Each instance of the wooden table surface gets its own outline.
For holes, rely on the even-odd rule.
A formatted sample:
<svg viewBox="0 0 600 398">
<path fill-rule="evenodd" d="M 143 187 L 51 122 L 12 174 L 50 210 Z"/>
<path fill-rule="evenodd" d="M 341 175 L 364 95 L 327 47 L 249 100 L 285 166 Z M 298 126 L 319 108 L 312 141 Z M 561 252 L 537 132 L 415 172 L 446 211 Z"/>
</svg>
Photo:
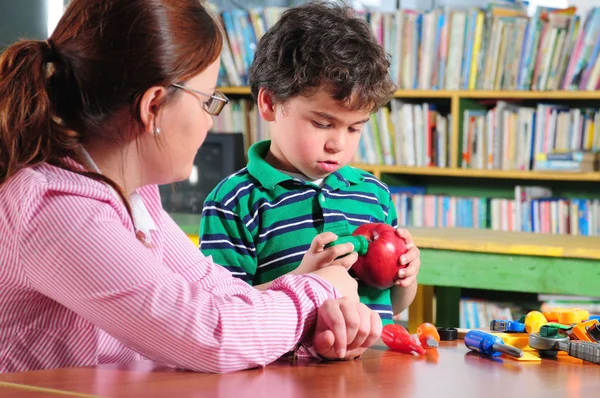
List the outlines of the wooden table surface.
<svg viewBox="0 0 600 398">
<path fill-rule="evenodd" d="M 437 395 L 466 398 L 567 397 L 597 397 L 600 386 L 600 366 L 567 357 L 539 362 L 519 362 L 508 359 L 493 360 L 465 349 L 463 341 L 445 342 L 436 350 L 431 350 L 424 358 L 388 351 L 385 346 L 378 344 L 366 351 L 360 359 L 348 362 L 291 364 L 282 360 L 264 368 L 221 375 L 175 371 L 146 361 L 117 365 L 103 365 L 92 368 L 71 368 L 0 375 L 0 396 L 4 398 L 21 397 L 58 397 L 60 392 L 66 396 L 135 397 L 269 397 L 370 397 L 374 398 L 409 397 L 433 397 Z M 30 386 L 54 390 L 30 390 Z M 19 383 L 21 387 L 10 386 L 4 383 Z"/>
</svg>

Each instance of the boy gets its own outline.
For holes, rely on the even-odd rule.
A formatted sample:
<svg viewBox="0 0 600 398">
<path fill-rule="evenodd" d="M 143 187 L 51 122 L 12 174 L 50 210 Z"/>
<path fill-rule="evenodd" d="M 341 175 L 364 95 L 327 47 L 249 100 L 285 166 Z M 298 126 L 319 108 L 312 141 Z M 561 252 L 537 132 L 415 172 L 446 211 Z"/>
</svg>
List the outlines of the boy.
<svg viewBox="0 0 600 398">
<path fill-rule="evenodd" d="M 271 141 L 256 142 L 250 149 L 248 166 L 221 182 L 206 199 L 200 229 L 200 248 L 205 255 L 212 255 L 216 263 L 229 264 L 228 269 L 235 275 L 259 288 L 267 287 L 269 282 L 286 273 L 310 272 L 315 269 L 297 269 L 305 253 L 317 254 L 324 249 L 323 245 L 339 236 L 348 235 L 362 223 L 381 222 L 397 227 L 397 218 L 393 201 L 386 186 L 368 173 L 348 166 L 357 148 L 362 127 L 368 122 L 370 114 L 389 101 L 395 88 L 388 74 L 389 62 L 383 48 L 377 44 L 368 23 L 353 16 L 353 9 L 333 4 L 309 3 L 285 12 L 277 23 L 261 38 L 250 73 L 251 90 L 261 115 L 270 125 Z M 412 247 L 402 260 L 409 267 L 400 271 L 395 286 L 387 290 L 378 290 L 359 283 L 359 294 L 362 302 L 379 314 L 384 324 L 392 322 L 392 317 L 408 307 L 416 293 L 416 276 L 420 263 L 418 250 L 405 229 L 397 232 Z M 334 232 L 317 239 L 311 244 L 315 236 L 326 231 Z"/>
</svg>

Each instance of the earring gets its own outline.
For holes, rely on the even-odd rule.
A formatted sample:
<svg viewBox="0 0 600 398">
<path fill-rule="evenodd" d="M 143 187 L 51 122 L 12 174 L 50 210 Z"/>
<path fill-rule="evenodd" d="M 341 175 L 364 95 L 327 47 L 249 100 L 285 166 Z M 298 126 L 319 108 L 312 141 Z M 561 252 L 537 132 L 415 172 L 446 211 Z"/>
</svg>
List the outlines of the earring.
<svg viewBox="0 0 600 398">
<path fill-rule="evenodd" d="M 160 134 L 160 130 L 159 128 L 155 126 L 153 131 L 153 135 L 156 136 Z"/>
</svg>

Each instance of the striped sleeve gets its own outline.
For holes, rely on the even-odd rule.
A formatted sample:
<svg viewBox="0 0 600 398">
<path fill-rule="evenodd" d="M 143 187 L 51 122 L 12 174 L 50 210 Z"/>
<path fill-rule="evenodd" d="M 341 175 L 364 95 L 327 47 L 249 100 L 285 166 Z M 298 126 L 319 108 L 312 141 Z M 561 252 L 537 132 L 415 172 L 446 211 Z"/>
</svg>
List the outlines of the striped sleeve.
<svg viewBox="0 0 600 398">
<path fill-rule="evenodd" d="M 256 273 L 258 261 L 253 236 L 238 214 L 220 201 L 216 200 L 211 194 L 205 202 L 200 225 L 200 251 L 207 256 L 211 256 L 214 262 L 221 265 L 234 276 L 252 285 Z"/>
<path fill-rule="evenodd" d="M 333 287 L 315 275 L 285 276 L 275 281 L 270 290 L 262 292 L 235 278 L 201 254 L 170 220 L 159 223 L 164 229 L 163 261 L 159 260 L 153 250 L 143 246 L 125 226 L 113 203 L 83 197 L 76 194 L 47 189 L 28 196 L 32 198 L 22 219 L 18 233 L 20 259 L 30 287 L 61 304 L 143 355 L 164 364 L 185 369 L 208 372 L 226 372 L 266 365 L 291 350 L 310 333 L 316 319 L 316 309 L 327 299 L 339 295 Z M 90 345 L 94 341 L 81 341 L 81 349 Z"/>
</svg>

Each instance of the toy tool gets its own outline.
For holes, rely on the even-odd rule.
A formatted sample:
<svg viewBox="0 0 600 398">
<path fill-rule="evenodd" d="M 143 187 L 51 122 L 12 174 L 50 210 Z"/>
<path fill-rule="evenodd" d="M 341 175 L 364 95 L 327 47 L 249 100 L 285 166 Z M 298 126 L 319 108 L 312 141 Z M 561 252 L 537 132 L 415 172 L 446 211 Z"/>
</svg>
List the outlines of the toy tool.
<svg viewBox="0 0 600 398">
<path fill-rule="evenodd" d="M 556 308 L 543 313 L 544 317 L 550 322 L 557 322 L 563 324 L 573 324 L 582 322 L 588 320 L 590 317 L 589 311 L 576 308 L 565 308 L 567 309 Z"/>
<path fill-rule="evenodd" d="M 600 344 L 583 341 L 572 341 L 566 336 L 562 335 L 556 338 L 544 337 L 537 333 L 529 334 L 529 345 L 533 348 L 537 349 L 547 354 L 550 353 L 555 354 L 559 351 L 567 352 L 569 356 L 597 364 L 600 364 Z"/>
<path fill-rule="evenodd" d="M 525 324 L 518 322 L 506 320 L 492 320 L 490 323 L 490 330 L 498 332 L 510 332 L 521 333 L 525 332 Z"/>
<path fill-rule="evenodd" d="M 478 330 L 471 330 L 464 337 L 465 344 L 469 349 L 477 351 L 493 357 L 499 356 L 503 353 L 517 358 L 523 356 L 523 351 L 517 348 L 505 344 L 501 338 Z"/>
<path fill-rule="evenodd" d="M 600 343 L 600 323 L 596 323 L 588 328 L 587 330 L 588 334 L 595 342 Z"/>
<path fill-rule="evenodd" d="M 458 330 L 455 328 L 437 327 L 437 330 L 441 341 L 453 341 L 458 339 Z"/>
<path fill-rule="evenodd" d="M 417 331 L 417 335 L 420 341 L 422 346 L 427 347 L 438 347 L 439 345 L 440 337 L 437 330 L 435 326 L 430 323 L 423 323 L 418 327 Z"/>
<path fill-rule="evenodd" d="M 389 324 L 384 326 L 381 335 L 383 342 L 392 350 L 410 354 L 417 356 L 426 354 L 426 350 L 413 338 L 405 328 L 397 324 Z"/>
<path fill-rule="evenodd" d="M 540 328 L 548 322 L 547 318 L 539 311 L 531 311 L 526 315 L 524 323 L 527 333 L 535 333 L 539 332 Z"/>
<path fill-rule="evenodd" d="M 369 241 L 366 237 L 362 236 L 352 236 L 348 236 L 340 237 L 334 241 L 324 246 L 327 248 L 338 245 L 348 243 L 352 243 L 354 247 L 354 251 L 358 253 L 359 255 L 363 255 L 367 253 Z"/>
<path fill-rule="evenodd" d="M 589 332 L 589 328 L 600 323 L 596 320 L 592 320 L 576 324 L 573 328 L 572 333 L 576 336 L 578 340 L 592 342 L 596 342 L 596 340 L 590 336 Z"/>
</svg>

